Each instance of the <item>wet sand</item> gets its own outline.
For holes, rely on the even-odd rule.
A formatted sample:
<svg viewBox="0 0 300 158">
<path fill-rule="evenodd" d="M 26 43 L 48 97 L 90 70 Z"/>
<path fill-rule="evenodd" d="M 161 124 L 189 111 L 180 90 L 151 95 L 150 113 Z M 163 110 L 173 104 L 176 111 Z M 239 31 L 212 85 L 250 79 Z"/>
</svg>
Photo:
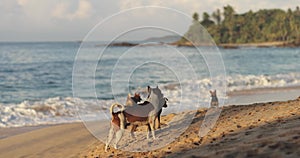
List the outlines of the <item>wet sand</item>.
<svg viewBox="0 0 300 158">
<path fill-rule="evenodd" d="M 292 87 L 286 87 L 266 88 L 258 88 L 246 90 L 241 90 L 229 92 L 227 94 L 228 97 L 225 102 L 225 105 L 245 105 L 257 103 L 267 102 L 282 101 L 291 100 L 297 98 L 300 94 L 300 86 L 294 86 Z"/>
<path fill-rule="evenodd" d="M 92 136 L 84 126 L 82 123 L 73 123 L 71 124 L 67 124 L 55 125 L 46 127 L 42 127 L 39 129 L 32 130 L 28 132 L 0 139 L 0 157 L 41 157 L 45 158 L 62 157 L 78 157 L 79 153 L 89 147 L 88 145 L 98 140 Z M 5 132 L 10 132 L 15 129 L 6 129 Z M 22 128 L 18 128 L 21 130 L 29 130 Z"/>
</svg>

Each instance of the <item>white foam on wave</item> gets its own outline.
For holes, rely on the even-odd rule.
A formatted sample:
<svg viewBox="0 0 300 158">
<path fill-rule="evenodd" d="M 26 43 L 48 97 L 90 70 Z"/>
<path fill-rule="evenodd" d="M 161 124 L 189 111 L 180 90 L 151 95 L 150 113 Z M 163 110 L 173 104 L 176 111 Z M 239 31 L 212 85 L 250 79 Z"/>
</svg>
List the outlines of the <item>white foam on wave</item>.
<svg viewBox="0 0 300 158">
<path fill-rule="evenodd" d="M 19 104 L 10 104 L 0 105 L 0 112 L 1 116 L 0 121 L 0 127 L 17 127 L 38 125 L 45 124 L 54 124 L 74 122 L 80 122 L 81 119 L 78 114 L 79 113 L 86 116 L 92 115 L 94 111 L 99 111 L 108 108 L 112 101 L 84 100 L 77 98 L 65 97 L 67 98 L 55 97 L 56 98 L 51 98 L 41 101 L 24 101 Z"/>
<path fill-rule="evenodd" d="M 200 92 L 208 93 L 208 91 L 212 89 L 214 87 L 222 87 L 222 84 L 226 83 L 226 88 L 229 92 L 231 91 L 242 90 L 260 88 L 270 88 L 283 87 L 296 86 L 300 86 L 300 73 L 290 73 L 288 74 L 264 75 L 237 75 L 227 76 L 226 81 L 221 81 L 221 79 L 217 78 L 215 80 L 220 82 L 214 82 L 218 84 L 217 85 L 213 85 L 210 79 L 208 78 L 201 79 L 196 81 L 192 80 L 183 81 L 182 83 L 172 84 L 168 84 L 164 85 L 165 90 L 179 89 L 180 87 L 189 89 L 192 93 L 196 86 L 200 86 Z"/>
<path fill-rule="evenodd" d="M 291 73 L 287 74 L 267 75 L 257 75 L 259 76 L 251 75 L 240 75 L 228 76 L 227 79 L 227 86 L 229 91 L 243 90 L 245 89 L 264 88 L 273 88 L 280 87 L 299 86 L 300 84 L 300 73 Z"/>
<path fill-rule="evenodd" d="M 210 96 L 209 91 L 215 88 L 222 88 L 224 83 L 226 84 L 226 90 L 227 92 L 259 88 L 274 88 L 281 87 L 300 86 L 300 73 L 290 73 L 288 74 L 264 75 L 257 75 L 259 76 L 251 75 L 237 75 L 227 76 L 226 81 L 221 81 L 221 79 L 215 79 L 217 82 L 214 83 L 218 85 L 213 85 L 210 79 L 206 78 L 195 81 L 193 80 L 187 80 L 180 83 L 165 84 L 162 87 L 165 94 L 169 99 L 169 103 L 174 107 L 178 108 L 182 110 L 192 110 L 196 109 L 200 107 L 209 107 L 210 100 Z M 218 93 L 219 102 L 227 100 L 227 94 L 222 94 Z M 219 92 L 225 89 L 217 89 Z M 181 94 L 184 90 L 187 94 Z M 166 111 L 170 110 L 169 107 Z"/>
</svg>

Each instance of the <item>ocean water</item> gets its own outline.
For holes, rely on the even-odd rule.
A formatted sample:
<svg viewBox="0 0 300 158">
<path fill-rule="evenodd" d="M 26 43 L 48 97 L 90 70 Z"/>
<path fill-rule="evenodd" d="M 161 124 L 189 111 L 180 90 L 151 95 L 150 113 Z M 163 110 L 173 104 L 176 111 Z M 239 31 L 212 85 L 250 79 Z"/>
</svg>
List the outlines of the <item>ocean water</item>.
<svg viewBox="0 0 300 158">
<path fill-rule="evenodd" d="M 52 124 L 81 121 L 81 119 L 89 120 L 98 119 L 106 116 L 99 116 L 95 111 L 106 111 L 111 104 L 116 101 L 124 103 L 128 93 L 140 92 L 145 99 L 145 87 L 149 85 L 154 86 L 158 85 L 169 100 L 167 111 L 171 112 L 208 106 L 210 100 L 208 91 L 216 87 L 224 85 L 228 91 L 232 91 L 257 88 L 300 86 L 300 48 L 261 48 L 219 49 L 224 62 L 226 73 L 226 79 L 216 86 L 212 84 L 210 73 L 214 67 L 208 68 L 206 60 L 197 49 L 188 47 L 160 46 L 118 47 L 107 47 L 104 52 L 100 52 L 104 46 L 96 42 L 87 43 L 80 51 L 81 56 L 76 56 L 81 43 L 74 42 L 1 42 L 0 49 L 0 127 L 13 127 L 46 124 Z M 75 74 L 83 83 L 76 83 L 82 94 L 73 96 L 72 87 L 74 63 L 78 64 L 83 74 Z M 91 88 L 84 83 L 95 83 L 94 91 L 90 91 Z M 89 71 L 96 62 L 93 73 Z M 99 54 L 99 58 L 95 58 L 95 54 Z M 221 63 L 213 63 L 217 66 Z M 220 98 L 226 100 L 225 96 Z"/>
</svg>

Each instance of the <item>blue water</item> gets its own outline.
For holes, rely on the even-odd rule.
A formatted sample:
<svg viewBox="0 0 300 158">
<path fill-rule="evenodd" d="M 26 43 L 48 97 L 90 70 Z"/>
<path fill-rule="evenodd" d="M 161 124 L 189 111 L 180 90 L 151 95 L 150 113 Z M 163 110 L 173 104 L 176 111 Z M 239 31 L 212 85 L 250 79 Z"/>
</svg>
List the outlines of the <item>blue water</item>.
<svg viewBox="0 0 300 158">
<path fill-rule="evenodd" d="M 249 75 L 271 75 L 282 74 L 295 73 L 299 73 L 300 63 L 299 61 L 300 57 L 300 48 L 253 48 L 251 49 L 224 49 L 220 51 L 224 54 L 223 55 L 228 75 L 236 74 Z"/>
<path fill-rule="evenodd" d="M 72 70 L 74 58 L 79 47 L 79 43 L 69 42 L 43 42 L 39 43 L 0 43 L 0 77 L 1 103 L 17 103 L 26 100 L 37 100 L 59 96 L 65 97 L 66 96 L 72 96 L 71 86 L 72 84 Z"/>
<path fill-rule="evenodd" d="M 210 97 L 208 91 L 216 86 L 212 85 L 210 73 L 212 68 L 222 65 L 219 61 L 213 63 L 209 69 L 203 57 L 195 48 L 167 46 L 117 47 L 110 47 L 101 52 L 103 47 L 97 42 L 85 43 L 77 57 L 76 56 L 81 44 L 77 42 L 12 42 L 10 43 L 0 43 L 0 127 L 14 127 L 44 124 L 52 124 L 79 121 L 84 117 L 89 120 L 99 119 L 101 109 L 107 109 L 114 102 L 124 103 L 128 92 L 133 93 L 137 91 L 142 93 L 147 85 L 155 86 L 159 85 L 165 96 L 169 99 L 167 111 L 173 112 L 184 107 L 190 110 L 208 105 Z M 228 91 L 268 87 L 300 86 L 300 48 L 250 48 L 248 49 L 220 49 L 226 69 L 226 78 L 224 82 L 215 82 L 221 86 L 225 83 Z M 79 88 L 80 95 L 73 96 L 73 88 Z M 216 73 L 217 81 L 220 74 Z M 224 96 L 219 96 L 219 99 L 224 99 Z M 75 70 L 80 70 L 78 75 Z M 77 116 L 80 112 L 81 119 Z M 77 83 L 72 85 L 73 80 Z M 94 88 L 95 92 L 90 90 Z"/>
<path fill-rule="evenodd" d="M 2 104 L 11 103 L 19 103 L 25 100 L 36 101 L 54 97 L 72 97 L 72 73 L 75 56 L 80 46 L 79 42 L 29 42 L 27 43 L 0 43 L 0 96 Z M 282 78 L 288 82 L 289 80 L 299 80 L 298 75 L 300 67 L 300 48 L 252 48 L 250 49 L 220 49 L 224 60 L 227 76 L 234 78 L 235 75 L 249 76 L 275 76 L 282 75 L 287 78 Z M 125 50 L 131 49 L 126 47 L 112 47 L 107 49 L 97 66 L 96 75 L 96 90 L 100 99 L 112 99 L 110 81 L 111 73 L 116 63 Z M 150 84 L 164 84 L 176 82 L 176 77 L 172 71 L 156 64 L 149 63 L 137 68 L 131 77 L 129 86 L 132 90 L 138 87 L 142 87 Z M 195 70 L 200 74 L 201 78 L 209 78 L 209 72 L 203 59 L 194 48 L 183 47 L 179 47 L 178 50 L 184 53 L 191 62 L 196 66 Z M 163 46 L 151 46 L 147 47 L 136 48 L 131 51 L 148 55 L 154 52 L 165 53 L 169 58 L 165 60 L 178 60 L 175 64 L 181 64 L 181 60 L 172 57 L 172 48 L 167 48 Z M 99 46 L 93 43 L 90 48 L 91 52 L 99 53 Z M 127 59 L 129 64 L 143 56 L 137 56 Z M 87 56 L 85 63 L 93 62 L 98 59 L 91 59 Z M 118 95 L 126 95 L 126 89 Z M 236 85 L 242 88 L 244 85 Z M 292 83 L 296 84 L 298 83 L 293 81 Z M 184 72 L 184 70 L 176 70 Z"/>
</svg>

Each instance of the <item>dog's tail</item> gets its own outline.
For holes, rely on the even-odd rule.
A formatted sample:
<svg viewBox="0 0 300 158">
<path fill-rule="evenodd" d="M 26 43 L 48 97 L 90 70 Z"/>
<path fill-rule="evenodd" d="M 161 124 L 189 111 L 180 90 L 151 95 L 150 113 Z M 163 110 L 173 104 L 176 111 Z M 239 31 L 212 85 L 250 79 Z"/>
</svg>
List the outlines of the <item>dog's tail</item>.
<svg viewBox="0 0 300 158">
<path fill-rule="evenodd" d="M 111 105 L 110 109 L 110 113 L 112 116 L 114 112 L 113 111 L 113 110 L 116 106 L 121 109 L 122 112 L 125 108 L 124 106 L 118 103 L 115 103 Z"/>
<path fill-rule="evenodd" d="M 127 127 L 124 114 L 122 112 L 118 114 L 118 116 L 120 120 L 120 126 L 121 130 L 125 129 Z M 122 110 L 120 111 L 124 111 L 125 109 L 126 108 L 122 105 L 118 103 L 115 103 L 111 105 L 110 109 L 110 113 L 113 118 L 114 111 L 113 113 L 114 106 L 115 108 L 116 106 Z"/>
</svg>

